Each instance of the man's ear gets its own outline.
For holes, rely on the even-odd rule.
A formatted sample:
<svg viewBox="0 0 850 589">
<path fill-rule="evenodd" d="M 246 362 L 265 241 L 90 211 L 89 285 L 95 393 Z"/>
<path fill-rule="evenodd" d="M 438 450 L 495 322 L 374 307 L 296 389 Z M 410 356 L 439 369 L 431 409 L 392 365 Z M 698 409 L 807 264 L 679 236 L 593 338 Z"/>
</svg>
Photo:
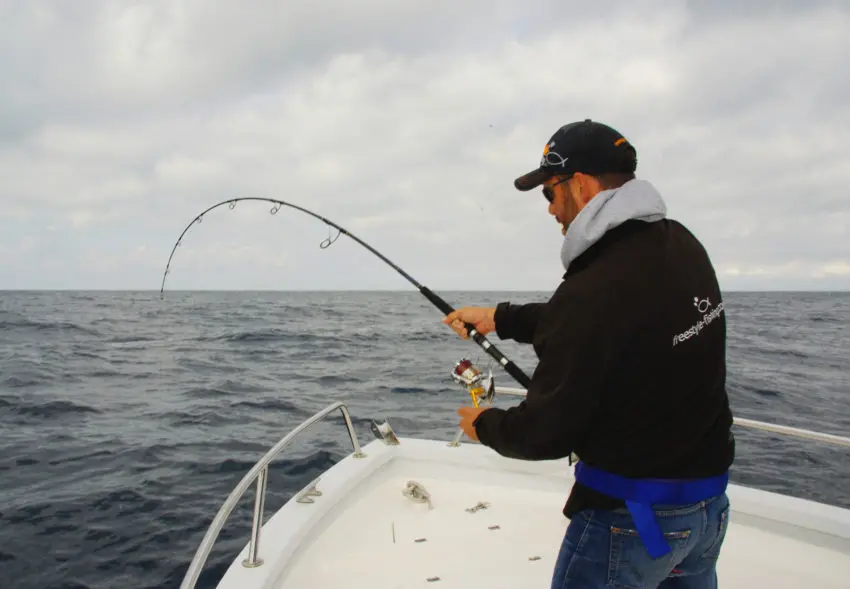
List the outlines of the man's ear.
<svg viewBox="0 0 850 589">
<path fill-rule="evenodd" d="M 576 173 L 575 176 L 578 181 L 577 184 L 578 198 L 584 206 L 590 201 L 595 194 L 599 192 L 600 188 L 600 183 L 595 177 L 581 173 Z"/>
</svg>

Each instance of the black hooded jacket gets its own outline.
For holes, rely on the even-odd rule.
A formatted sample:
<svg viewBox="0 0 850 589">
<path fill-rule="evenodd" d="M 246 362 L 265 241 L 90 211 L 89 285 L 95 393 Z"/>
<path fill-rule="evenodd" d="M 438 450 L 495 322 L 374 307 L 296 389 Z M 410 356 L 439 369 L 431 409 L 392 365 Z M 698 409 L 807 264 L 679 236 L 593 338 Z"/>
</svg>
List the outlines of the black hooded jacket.
<svg viewBox="0 0 850 589">
<path fill-rule="evenodd" d="M 498 337 L 532 344 L 539 360 L 524 401 L 510 409 L 492 408 L 482 413 L 474 424 L 480 441 L 504 456 L 527 460 L 560 459 L 575 452 L 583 462 L 626 477 L 687 478 L 723 474 L 733 462 L 732 416 L 726 390 L 726 324 L 721 293 L 712 264 L 701 243 L 681 224 L 668 218 L 651 222 L 629 220 L 610 230 L 571 263 L 558 288 L 548 302 L 519 305 L 499 303 L 494 317 Z M 612 509 L 625 506 L 622 502 L 576 483 L 564 508 L 567 518 L 585 508 Z"/>
</svg>

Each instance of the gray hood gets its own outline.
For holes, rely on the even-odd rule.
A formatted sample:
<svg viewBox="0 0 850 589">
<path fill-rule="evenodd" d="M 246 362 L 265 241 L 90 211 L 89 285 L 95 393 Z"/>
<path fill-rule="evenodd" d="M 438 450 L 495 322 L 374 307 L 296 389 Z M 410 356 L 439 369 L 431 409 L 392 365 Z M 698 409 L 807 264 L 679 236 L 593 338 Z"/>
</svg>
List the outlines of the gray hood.
<svg viewBox="0 0 850 589">
<path fill-rule="evenodd" d="M 649 222 L 657 221 L 666 217 L 666 206 L 660 194 L 652 184 L 645 180 L 633 179 L 618 188 L 599 192 L 579 213 L 567 229 L 562 246 L 561 257 L 565 270 L 569 269 L 570 263 L 600 239 L 608 231 L 631 219 Z"/>
</svg>

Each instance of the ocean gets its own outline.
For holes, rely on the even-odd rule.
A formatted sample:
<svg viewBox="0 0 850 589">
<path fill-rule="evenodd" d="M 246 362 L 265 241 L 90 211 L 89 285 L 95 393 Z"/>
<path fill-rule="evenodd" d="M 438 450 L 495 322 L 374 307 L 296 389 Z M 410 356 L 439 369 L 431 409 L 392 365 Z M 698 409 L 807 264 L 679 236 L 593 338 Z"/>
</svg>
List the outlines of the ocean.
<svg viewBox="0 0 850 589">
<path fill-rule="evenodd" d="M 441 313 L 415 290 L 398 292 L 167 292 L 162 300 L 159 292 L 0 292 L 0 589 L 176 588 L 217 509 L 242 476 L 268 448 L 310 415 L 338 399 L 347 403 L 362 444 L 371 440 L 370 419 L 388 419 L 400 435 L 451 439 L 457 428 L 456 408 L 467 400 L 448 374 L 463 356 L 489 367 L 493 362 L 475 343 L 462 340 L 440 323 Z M 724 294 L 729 333 L 728 390 L 736 416 L 846 435 L 850 429 L 850 293 L 731 293 Z M 737 483 L 850 508 L 850 463 L 846 449 L 737 427 L 737 456 L 731 477 Z M 265 513 L 275 510 L 296 491 L 351 450 L 342 420 L 334 417 L 300 438 L 271 468 Z M 197 587 L 212 588 L 249 537 L 253 490 L 247 493 L 220 536 Z M 452 306 L 545 300 L 547 293 L 439 292 Z M 531 348 L 492 336 L 490 340 L 530 376 L 537 361 Z M 493 366 L 497 384 L 519 386 L 502 369 Z M 518 401 L 502 398 L 500 406 Z"/>
</svg>

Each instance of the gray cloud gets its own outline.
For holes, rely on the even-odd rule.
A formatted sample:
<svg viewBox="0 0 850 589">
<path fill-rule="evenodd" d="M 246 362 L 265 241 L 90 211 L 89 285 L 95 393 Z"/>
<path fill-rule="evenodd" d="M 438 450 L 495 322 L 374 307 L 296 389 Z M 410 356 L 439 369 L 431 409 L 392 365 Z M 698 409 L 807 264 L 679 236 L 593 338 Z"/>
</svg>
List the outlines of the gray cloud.
<svg viewBox="0 0 850 589">
<path fill-rule="evenodd" d="M 591 8 L 578 3 L 542 2 L 531 12 L 524 3 L 477 1 L 464 4 L 372 1 L 366 6 L 324 0 L 303 5 L 258 1 L 251 10 L 197 3 L 8 3 L 0 5 L 0 73 L 7 82 L 0 100 L 0 287 L 155 288 L 173 240 L 194 215 L 215 201 L 241 195 L 281 197 L 315 209 L 351 229 L 430 284 L 447 288 L 551 289 L 560 277 L 560 234 L 539 195 L 514 192 L 512 178 L 534 166 L 549 135 L 566 121 L 590 117 L 616 125 L 639 146 L 640 175 L 655 182 L 667 198 L 670 211 L 705 241 L 727 288 L 850 287 L 850 210 L 845 197 L 850 149 L 840 131 L 850 124 L 846 55 L 850 54 L 850 12 L 839 3 L 681 3 L 646 1 Z M 266 220 L 268 207 L 238 207 L 194 228 L 175 263 L 174 284 L 182 288 L 325 287 L 404 288 L 406 284 L 352 243 L 322 252 L 314 245 L 328 234 L 322 226 L 289 214 Z M 472 285 L 457 270 L 458 257 L 477 268 Z"/>
</svg>

